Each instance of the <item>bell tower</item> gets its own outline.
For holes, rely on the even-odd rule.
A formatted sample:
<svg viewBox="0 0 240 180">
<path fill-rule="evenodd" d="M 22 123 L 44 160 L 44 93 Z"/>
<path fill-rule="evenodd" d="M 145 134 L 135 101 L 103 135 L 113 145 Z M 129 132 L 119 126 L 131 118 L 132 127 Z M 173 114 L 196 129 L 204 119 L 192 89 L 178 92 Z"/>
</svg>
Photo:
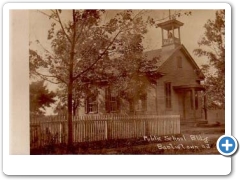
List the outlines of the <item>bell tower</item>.
<svg viewBox="0 0 240 180">
<path fill-rule="evenodd" d="M 174 18 L 168 18 L 170 19 L 166 21 L 158 24 L 157 27 L 160 27 L 162 32 L 162 49 L 163 51 L 167 50 L 171 50 L 176 48 L 177 46 L 181 45 L 181 38 L 180 31 L 180 27 L 184 25 L 185 24 L 179 21 Z"/>
</svg>

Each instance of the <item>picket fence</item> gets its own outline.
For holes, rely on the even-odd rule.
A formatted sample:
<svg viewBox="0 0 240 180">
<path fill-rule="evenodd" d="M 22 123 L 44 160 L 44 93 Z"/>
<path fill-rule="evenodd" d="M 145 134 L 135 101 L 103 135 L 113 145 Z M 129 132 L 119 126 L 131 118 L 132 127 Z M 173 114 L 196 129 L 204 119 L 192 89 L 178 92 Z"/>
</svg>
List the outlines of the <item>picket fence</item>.
<svg viewBox="0 0 240 180">
<path fill-rule="evenodd" d="M 96 141 L 116 139 L 139 138 L 145 136 L 154 135 L 158 136 L 162 135 L 175 134 L 180 134 L 180 115 L 147 115 L 121 116 L 85 116 L 77 117 L 73 118 L 73 143 Z M 67 143 L 68 135 L 68 124 L 66 116 L 54 116 L 56 117 L 34 118 L 30 118 L 30 144 L 31 148 L 35 148 L 45 146 L 51 144 L 58 144 Z"/>
</svg>

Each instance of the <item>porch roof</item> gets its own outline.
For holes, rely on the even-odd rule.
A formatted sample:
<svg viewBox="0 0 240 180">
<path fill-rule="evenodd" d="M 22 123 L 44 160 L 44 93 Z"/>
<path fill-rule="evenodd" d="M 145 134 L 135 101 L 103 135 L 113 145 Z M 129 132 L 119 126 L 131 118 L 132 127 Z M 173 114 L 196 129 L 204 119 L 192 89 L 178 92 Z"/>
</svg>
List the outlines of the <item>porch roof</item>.
<svg viewBox="0 0 240 180">
<path fill-rule="evenodd" d="M 191 84 L 189 85 L 185 85 L 173 86 L 173 89 L 176 90 L 188 90 L 195 89 L 196 91 L 205 90 L 205 87 L 201 85 L 195 84 Z"/>
</svg>

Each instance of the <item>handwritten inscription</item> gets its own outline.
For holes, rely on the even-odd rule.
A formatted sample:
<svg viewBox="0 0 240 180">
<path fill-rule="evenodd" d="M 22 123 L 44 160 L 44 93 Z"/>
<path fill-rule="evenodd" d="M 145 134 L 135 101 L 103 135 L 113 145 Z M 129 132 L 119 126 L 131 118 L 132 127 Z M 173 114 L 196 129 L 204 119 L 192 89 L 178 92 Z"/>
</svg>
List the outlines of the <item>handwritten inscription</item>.
<svg viewBox="0 0 240 180">
<path fill-rule="evenodd" d="M 173 136 L 175 135 L 167 136 L 168 135 L 162 136 L 155 136 L 149 135 L 151 136 L 143 136 L 144 140 L 150 142 L 163 142 L 157 144 L 157 148 L 163 150 L 177 149 L 178 150 L 189 150 L 189 149 L 193 150 L 197 150 L 201 148 L 206 149 L 207 149 L 211 148 L 209 144 L 209 139 L 208 137 L 204 137 L 201 135 L 183 135 Z M 172 143 L 167 143 L 167 142 L 171 142 Z"/>
<path fill-rule="evenodd" d="M 179 144 L 175 145 L 171 143 L 170 143 L 166 145 L 164 144 L 157 144 L 158 149 L 166 149 L 164 150 L 169 149 L 180 149 L 178 150 L 183 149 L 198 149 L 202 148 L 206 149 L 204 148 L 209 149 L 210 147 L 210 145 L 208 144 L 203 144 L 199 146 L 200 145 L 189 145 Z"/>
<path fill-rule="evenodd" d="M 188 145 L 180 144 L 174 145 L 171 143 L 170 143 L 166 145 L 161 144 L 157 144 L 158 149 L 199 149 L 199 147 L 195 145 Z"/>
<path fill-rule="evenodd" d="M 173 136 L 157 136 L 153 135 L 155 136 L 149 135 L 151 136 L 143 136 L 144 140 L 147 141 L 163 142 L 170 141 L 187 141 L 187 139 L 185 135 L 177 136 L 171 135 Z M 189 140 L 194 141 L 201 141 L 205 143 L 208 143 L 208 137 L 202 137 L 202 135 L 189 135 Z"/>
<path fill-rule="evenodd" d="M 204 143 L 208 143 L 208 137 L 203 137 L 200 135 L 190 135 L 190 139 L 193 141 L 203 141 Z"/>
<path fill-rule="evenodd" d="M 173 136 L 154 136 L 156 135 L 152 136 L 151 135 L 149 136 L 143 136 L 144 140 L 149 141 L 149 142 L 152 141 L 156 141 L 160 142 L 167 141 L 186 141 L 186 139 L 184 135 L 180 136 L 182 137 L 178 137 L 171 135 Z"/>
</svg>

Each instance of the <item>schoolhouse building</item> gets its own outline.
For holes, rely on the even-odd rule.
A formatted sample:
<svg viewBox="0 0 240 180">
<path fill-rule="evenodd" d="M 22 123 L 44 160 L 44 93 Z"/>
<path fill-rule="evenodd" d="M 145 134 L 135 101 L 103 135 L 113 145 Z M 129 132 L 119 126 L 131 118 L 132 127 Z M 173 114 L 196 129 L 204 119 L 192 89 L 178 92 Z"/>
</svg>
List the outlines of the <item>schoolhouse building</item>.
<svg viewBox="0 0 240 180">
<path fill-rule="evenodd" d="M 112 92 L 111 87 L 107 86 L 99 88 L 99 95 L 97 96 L 92 95 L 86 98 L 84 107 L 79 108 L 78 113 L 81 117 L 82 115 L 103 114 L 138 114 L 161 115 L 180 115 L 181 122 L 188 122 L 206 120 L 206 98 L 204 94 L 205 89 L 202 83 L 204 76 L 197 64 L 183 44 L 181 44 L 181 35 L 180 28 L 185 24 L 173 18 L 158 24 L 158 27 L 161 28 L 162 44 L 162 48 L 145 52 L 146 59 L 158 58 L 157 67 L 157 71 L 161 74 L 156 81 L 155 85 L 148 88 L 147 92 L 138 96 L 131 102 L 123 102 L 119 100 L 117 92 Z"/>
</svg>

